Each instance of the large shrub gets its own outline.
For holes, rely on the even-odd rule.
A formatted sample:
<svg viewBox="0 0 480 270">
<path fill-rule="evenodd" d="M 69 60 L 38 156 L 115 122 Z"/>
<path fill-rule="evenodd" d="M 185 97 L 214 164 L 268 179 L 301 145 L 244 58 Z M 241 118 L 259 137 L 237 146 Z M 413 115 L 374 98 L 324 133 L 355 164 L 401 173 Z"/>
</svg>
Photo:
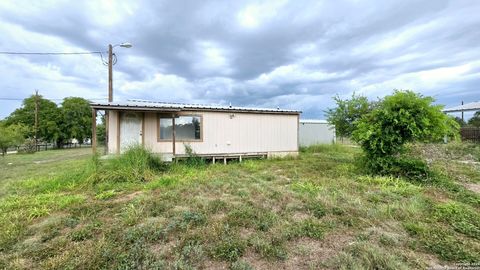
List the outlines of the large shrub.
<svg viewBox="0 0 480 270">
<path fill-rule="evenodd" d="M 418 141 L 422 142 L 441 141 L 445 136 L 454 137 L 458 134 L 458 123 L 450 117 L 441 112 L 442 106 L 433 104 L 434 98 L 426 97 L 408 90 L 396 90 L 393 94 L 379 101 L 373 110 L 364 116 L 357 122 L 355 131 L 353 133 L 353 139 L 360 144 L 365 154 L 364 165 L 369 172 L 384 174 L 396 174 L 410 176 L 421 176 L 427 173 L 425 164 L 421 161 L 403 155 L 407 143 Z"/>
<path fill-rule="evenodd" d="M 325 112 L 329 123 L 335 126 L 337 136 L 344 137 L 350 137 L 352 133 L 356 128 L 356 124 L 359 119 L 372 110 L 373 104 L 364 96 L 355 95 L 355 92 L 349 99 L 342 100 L 339 96 L 334 97 L 335 102 L 337 106 L 334 108 L 330 108 Z"/>
<path fill-rule="evenodd" d="M 28 129 L 27 127 L 21 124 L 16 124 L 8 125 L 0 120 L 0 152 L 3 157 L 6 153 L 8 148 L 21 145 L 24 141 L 24 136 Z"/>
</svg>

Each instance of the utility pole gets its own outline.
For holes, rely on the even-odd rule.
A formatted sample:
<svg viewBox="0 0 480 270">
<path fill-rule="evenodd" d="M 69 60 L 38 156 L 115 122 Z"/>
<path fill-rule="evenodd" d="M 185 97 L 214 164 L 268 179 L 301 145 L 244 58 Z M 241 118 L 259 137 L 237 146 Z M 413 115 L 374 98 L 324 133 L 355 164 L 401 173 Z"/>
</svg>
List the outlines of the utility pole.
<svg viewBox="0 0 480 270">
<path fill-rule="evenodd" d="M 464 112 L 462 107 L 461 118 L 462 118 L 462 122 L 464 122 Z M 464 105 L 464 101 L 462 99 L 461 105 Z"/>
<path fill-rule="evenodd" d="M 113 48 L 111 44 L 109 44 L 108 49 L 108 102 L 112 102 L 113 100 L 113 70 L 112 72 L 113 66 L 112 60 L 113 56 Z"/>
<path fill-rule="evenodd" d="M 112 59 L 113 61 L 113 47 L 110 43 L 108 46 L 108 102 L 112 102 L 113 100 L 113 64 Z M 108 137 L 109 130 L 109 113 L 106 109 L 105 112 L 105 133 L 106 131 L 105 138 L 105 154 L 109 153 L 108 152 L 109 135 Z"/>
<path fill-rule="evenodd" d="M 35 125 L 34 129 L 35 135 L 34 134 L 35 144 L 35 151 L 37 151 L 38 139 L 37 140 L 38 126 L 38 108 L 39 110 L 38 101 L 38 90 L 35 90 Z"/>
</svg>

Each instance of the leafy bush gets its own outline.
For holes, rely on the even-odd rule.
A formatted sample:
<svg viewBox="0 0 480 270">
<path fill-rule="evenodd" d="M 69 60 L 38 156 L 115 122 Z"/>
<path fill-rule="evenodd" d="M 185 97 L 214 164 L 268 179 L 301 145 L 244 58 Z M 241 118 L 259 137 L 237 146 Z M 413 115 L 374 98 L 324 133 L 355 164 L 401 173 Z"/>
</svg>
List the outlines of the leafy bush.
<svg viewBox="0 0 480 270">
<path fill-rule="evenodd" d="M 24 136 L 28 130 L 28 128 L 21 124 L 17 124 L 7 125 L 2 121 L 0 121 L 0 151 L 3 157 L 5 155 L 9 147 L 17 146 L 21 145 L 24 141 Z"/>
<path fill-rule="evenodd" d="M 434 99 L 430 97 L 426 97 L 408 90 L 396 90 L 393 94 L 378 102 L 377 106 L 369 113 L 365 115 L 359 120 L 353 133 L 353 139 L 360 144 L 365 154 L 363 162 L 368 171 L 374 173 L 403 175 L 409 177 L 420 178 L 427 175 L 427 168 L 423 161 L 401 157 L 401 154 L 405 153 L 405 145 L 411 142 L 420 141 L 424 142 L 433 141 L 441 141 L 444 136 L 456 137 L 458 133 L 458 124 L 451 118 L 442 113 L 441 106 L 432 104 Z"/>
<path fill-rule="evenodd" d="M 350 137 L 356 128 L 357 121 L 366 114 L 370 112 L 373 106 L 373 104 L 369 102 L 367 98 L 363 96 L 356 96 L 354 92 L 350 100 L 347 99 L 343 100 L 337 95 L 334 99 L 337 105 L 335 109 L 329 108 L 326 112 L 328 122 L 335 126 L 336 132 L 338 136 L 343 137 Z"/>
</svg>

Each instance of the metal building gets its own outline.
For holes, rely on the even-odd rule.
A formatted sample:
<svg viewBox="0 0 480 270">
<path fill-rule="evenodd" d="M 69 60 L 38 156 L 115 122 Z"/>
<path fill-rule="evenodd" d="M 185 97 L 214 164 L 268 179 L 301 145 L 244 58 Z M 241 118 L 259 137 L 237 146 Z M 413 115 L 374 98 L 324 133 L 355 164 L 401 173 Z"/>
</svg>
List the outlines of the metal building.
<svg viewBox="0 0 480 270">
<path fill-rule="evenodd" d="M 299 127 L 299 134 L 300 146 L 308 146 L 318 144 L 330 144 L 336 142 L 335 127 L 331 125 L 325 120 L 300 120 Z"/>
<path fill-rule="evenodd" d="M 300 111 L 291 110 L 207 105 L 153 102 L 149 101 L 130 101 L 126 102 L 91 103 L 95 115 L 97 110 L 106 110 L 109 116 L 108 127 L 108 153 L 113 154 L 120 153 L 133 144 L 141 144 L 157 153 L 161 153 L 166 160 L 187 155 L 185 150 L 187 145 L 197 154 L 209 158 L 214 158 L 258 156 L 274 156 L 297 155 L 299 146 L 298 133 Z"/>
</svg>

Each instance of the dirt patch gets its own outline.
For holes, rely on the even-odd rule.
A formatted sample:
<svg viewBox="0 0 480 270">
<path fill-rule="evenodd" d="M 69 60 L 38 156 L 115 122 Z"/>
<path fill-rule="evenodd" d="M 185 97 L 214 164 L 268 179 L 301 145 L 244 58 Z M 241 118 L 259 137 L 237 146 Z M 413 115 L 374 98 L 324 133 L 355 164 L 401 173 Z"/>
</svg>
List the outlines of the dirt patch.
<svg viewBox="0 0 480 270">
<path fill-rule="evenodd" d="M 177 245 L 177 241 L 170 241 L 168 242 L 162 242 L 151 246 L 150 249 L 152 253 L 158 255 L 163 258 L 167 258 L 171 256 L 173 253 L 173 251 Z"/>
<path fill-rule="evenodd" d="M 268 261 L 262 258 L 257 254 L 252 251 L 248 250 L 244 255 L 242 258 L 242 260 L 249 264 L 249 265 L 253 267 L 253 269 L 259 270 L 280 269 L 291 269 L 289 268 L 285 268 L 285 266 L 282 262 L 278 262 Z"/>
<path fill-rule="evenodd" d="M 338 232 L 327 236 L 322 240 L 316 240 L 308 238 L 301 238 L 291 241 L 285 245 L 288 249 L 288 258 L 284 261 L 274 261 L 263 259 L 256 253 L 250 250 L 248 250 L 242 258 L 242 260 L 248 263 L 255 269 L 318 269 L 324 267 L 322 266 L 329 258 L 333 257 L 345 247 L 353 243 L 353 234 L 349 232 Z"/>
<path fill-rule="evenodd" d="M 63 219 L 67 217 L 67 214 L 62 212 L 57 213 L 51 214 L 45 217 L 44 219 L 37 223 L 32 224 L 30 227 L 31 230 L 36 231 L 40 230 L 46 227 L 61 223 Z"/>
<path fill-rule="evenodd" d="M 285 263 L 285 269 L 309 269 L 318 267 L 329 259 L 333 257 L 345 247 L 353 243 L 354 236 L 350 233 L 341 233 L 337 232 L 326 236 L 323 240 L 316 240 L 308 238 L 300 238 L 287 245 L 292 247 L 287 260 Z"/>
<path fill-rule="evenodd" d="M 206 269 L 221 270 L 225 269 L 229 269 L 228 264 L 226 262 L 214 261 L 206 261 L 203 266 L 205 270 Z"/>
<path fill-rule="evenodd" d="M 120 195 L 111 202 L 115 203 L 122 203 L 130 201 L 136 197 L 144 193 L 142 192 L 144 191 L 136 191 L 138 192 L 129 193 L 131 194 Z"/>
<path fill-rule="evenodd" d="M 308 213 L 302 212 L 295 212 L 292 216 L 293 220 L 298 221 L 302 221 L 307 219 L 311 217 Z"/>
<path fill-rule="evenodd" d="M 480 184 L 472 183 L 464 183 L 463 185 L 469 190 L 474 192 L 476 193 L 480 193 Z"/>
<path fill-rule="evenodd" d="M 239 231 L 239 233 L 240 237 L 246 240 L 250 238 L 251 235 L 255 233 L 255 230 L 248 228 L 241 228 Z"/>
<path fill-rule="evenodd" d="M 426 189 L 424 194 L 430 198 L 431 199 L 435 201 L 444 203 L 449 201 L 449 199 L 447 195 L 443 192 L 434 188 L 428 188 L 430 189 Z"/>
</svg>

